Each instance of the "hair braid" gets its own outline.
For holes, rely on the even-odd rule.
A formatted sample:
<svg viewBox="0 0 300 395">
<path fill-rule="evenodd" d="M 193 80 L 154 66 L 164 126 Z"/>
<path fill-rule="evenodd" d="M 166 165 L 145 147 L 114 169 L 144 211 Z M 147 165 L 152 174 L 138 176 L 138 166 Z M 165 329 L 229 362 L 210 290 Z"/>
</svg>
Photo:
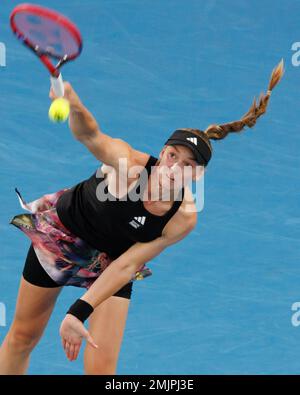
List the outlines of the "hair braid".
<svg viewBox="0 0 300 395">
<path fill-rule="evenodd" d="M 231 132 L 239 132 L 243 130 L 245 126 L 251 128 L 255 125 L 258 118 L 265 113 L 267 108 L 271 93 L 273 89 L 278 83 L 281 79 L 284 73 L 284 63 L 282 58 L 280 63 L 273 69 L 270 80 L 267 92 L 265 93 L 261 93 L 257 103 L 255 98 L 249 110 L 240 120 L 231 122 L 226 124 L 215 125 L 211 125 L 203 132 L 208 139 L 219 140 L 224 138 Z"/>
</svg>

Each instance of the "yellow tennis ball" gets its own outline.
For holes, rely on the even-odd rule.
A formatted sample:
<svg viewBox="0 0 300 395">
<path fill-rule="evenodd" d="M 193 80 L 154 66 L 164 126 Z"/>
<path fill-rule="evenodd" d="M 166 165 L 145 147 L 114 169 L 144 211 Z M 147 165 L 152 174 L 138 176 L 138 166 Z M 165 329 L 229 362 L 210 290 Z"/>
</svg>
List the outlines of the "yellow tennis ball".
<svg viewBox="0 0 300 395">
<path fill-rule="evenodd" d="M 69 103 L 66 99 L 62 98 L 56 98 L 52 103 L 49 109 L 49 117 L 51 121 L 56 122 L 65 122 L 68 118 L 70 111 L 70 107 Z"/>
</svg>

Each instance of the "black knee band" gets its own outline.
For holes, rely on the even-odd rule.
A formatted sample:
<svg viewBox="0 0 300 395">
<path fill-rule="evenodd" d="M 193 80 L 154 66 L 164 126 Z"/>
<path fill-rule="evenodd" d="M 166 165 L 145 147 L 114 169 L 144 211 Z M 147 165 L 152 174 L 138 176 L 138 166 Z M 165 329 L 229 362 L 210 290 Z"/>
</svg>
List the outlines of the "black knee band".
<svg viewBox="0 0 300 395">
<path fill-rule="evenodd" d="M 72 315 L 79 319 L 82 323 L 83 322 L 93 313 L 94 309 L 89 303 L 83 300 L 79 299 L 69 308 L 69 309 L 67 313 Z"/>
</svg>

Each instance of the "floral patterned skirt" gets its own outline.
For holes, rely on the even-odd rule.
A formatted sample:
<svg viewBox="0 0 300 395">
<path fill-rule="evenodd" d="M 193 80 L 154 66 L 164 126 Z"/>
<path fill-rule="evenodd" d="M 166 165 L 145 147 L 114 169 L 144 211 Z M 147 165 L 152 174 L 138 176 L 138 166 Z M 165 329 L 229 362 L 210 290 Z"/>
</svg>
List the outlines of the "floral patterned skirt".
<svg viewBox="0 0 300 395">
<path fill-rule="evenodd" d="M 61 190 L 52 194 L 48 194 L 30 203 L 26 203 L 17 189 L 16 190 L 22 209 L 29 210 L 30 214 L 21 214 L 14 217 L 10 222 L 26 234 L 32 240 L 32 245 L 40 263 L 49 276 L 59 285 L 68 285 L 89 288 L 93 283 L 112 261 L 106 252 L 97 250 L 80 238 L 71 233 L 61 222 L 56 211 L 56 204 L 59 198 L 67 189 Z M 149 276 L 152 274 L 151 270 L 144 266 L 140 271 L 136 272 L 131 281 L 139 280 Z"/>
</svg>

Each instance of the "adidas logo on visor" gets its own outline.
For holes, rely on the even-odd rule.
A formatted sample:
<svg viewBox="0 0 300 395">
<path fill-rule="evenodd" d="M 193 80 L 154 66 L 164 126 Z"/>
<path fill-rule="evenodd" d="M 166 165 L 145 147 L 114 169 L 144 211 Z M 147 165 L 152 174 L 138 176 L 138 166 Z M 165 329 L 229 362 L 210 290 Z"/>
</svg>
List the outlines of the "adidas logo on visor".
<svg viewBox="0 0 300 395">
<path fill-rule="evenodd" d="M 187 137 L 187 140 L 191 141 L 193 144 L 197 145 L 197 138 L 195 137 Z"/>
</svg>

